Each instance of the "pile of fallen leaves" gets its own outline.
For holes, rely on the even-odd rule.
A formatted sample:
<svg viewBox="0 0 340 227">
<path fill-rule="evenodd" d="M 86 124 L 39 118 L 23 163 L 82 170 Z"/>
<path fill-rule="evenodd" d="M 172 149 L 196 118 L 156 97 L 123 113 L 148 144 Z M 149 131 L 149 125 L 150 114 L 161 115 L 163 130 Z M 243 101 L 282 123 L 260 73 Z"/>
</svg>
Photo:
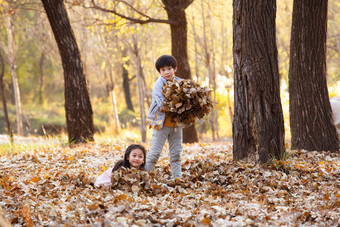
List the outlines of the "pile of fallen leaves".
<svg viewBox="0 0 340 227">
<path fill-rule="evenodd" d="M 168 158 L 169 150 L 165 147 L 154 171 L 150 172 L 131 170 L 113 172 L 111 187 L 94 187 L 93 183 L 96 177 L 121 159 L 128 144 L 122 143 L 107 145 L 91 145 L 72 148 L 57 147 L 29 151 L 13 155 L 0 155 L 0 210 L 14 226 L 55 226 L 64 225 L 77 226 L 81 225 L 90 226 L 94 225 L 115 226 L 158 226 L 163 225 L 172 226 L 176 225 L 187 226 L 256 226 L 260 223 L 266 226 L 315 226 L 338 226 L 340 214 L 340 159 L 338 153 L 297 151 L 289 151 L 286 160 L 260 165 L 253 162 L 234 162 L 232 158 L 231 143 L 196 144 L 184 145 L 181 180 L 171 181 L 171 170 Z M 150 144 L 145 144 L 147 151 Z"/>
<path fill-rule="evenodd" d="M 156 195 L 160 193 L 166 193 L 170 191 L 167 185 L 162 183 L 157 179 L 159 175 L 152 171 L 148 172 L 135 169 L 121 169 L 112 173 L 111 183 L 111 189 L 118 189 L 126 191 L 135 193 L 142 192 L 146 194 L 152 195 Z"/>
<path fill-rule="evenodd" d="M 163 86 L 162 94 L 165 96 L 165 100 L 163 102 L 163 107 L 162 111 L 166 112 L 171 118 L 173 122 L 177 122 L 178 126 L 183 128 L 189 126 L 194 123 L 196 119 L 200 119 L 209 114 L 212 108 L 211 90 L 206 87 L 202 87 L 196 82 L 192 80 L 182 80 L 181 82 L 175 81 L 167 81 Z"/>
</svg>

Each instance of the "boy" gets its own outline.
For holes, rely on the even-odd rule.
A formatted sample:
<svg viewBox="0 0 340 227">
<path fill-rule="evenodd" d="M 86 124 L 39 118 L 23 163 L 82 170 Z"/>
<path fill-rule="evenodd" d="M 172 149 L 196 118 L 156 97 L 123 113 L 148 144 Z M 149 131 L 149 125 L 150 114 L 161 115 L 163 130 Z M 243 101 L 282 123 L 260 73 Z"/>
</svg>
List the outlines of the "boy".
<svg viewBox="0 0 340 227">
<path fill-rule="evenodd" d="M 182 142 L 182 128 L 176 126 L 176 123 L 171 121 L 171 117 L 161 111 L 165 97 L 162 93 L 162 87 L 167 80 L 175 80 L 180 81 L 184 79 L 179 78 L 174 75 L 177 70 L 177 60 L 172 56 L 168 55 L 160 56 L 154 65 L 161 76 L 154 84 L 152 95 L 152 103 L 149 110 L 147 118 L 150 125 L 158 125 L 153 130 L 152 139 L 150 149 L 146 159 L 146 163 L 145 167 L 148 171 L 153 169 L 158 160 L 166 140 L 167 139 L 169 144 L 170 166 L 171 164 L 172 179 L 181 178 L 181 164 Z"/>
</svg>

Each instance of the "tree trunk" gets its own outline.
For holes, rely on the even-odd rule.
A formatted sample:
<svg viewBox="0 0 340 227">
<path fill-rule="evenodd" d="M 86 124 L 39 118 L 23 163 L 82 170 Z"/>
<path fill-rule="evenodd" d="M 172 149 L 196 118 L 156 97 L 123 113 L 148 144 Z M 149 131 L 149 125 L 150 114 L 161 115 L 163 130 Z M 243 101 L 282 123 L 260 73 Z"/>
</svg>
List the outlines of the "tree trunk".
<svg viewBox="0 0 340 227">
<path fill-rule="evenodd" d="M 137 79 L 138 96 L 139 100 L 140 118 L 140 129 L 142 138 L 142 142 L 146 143 L 146 118 L 144 102 L 145 93 L 143 88 L 143 84 L 142 71 L 141 61 L 138 48 L 138 41 L 136 35 L 134 35 L 133 40 L 133 47 L 135 58 L 136 75 Z"/>
<path fill-rule="evenodd" d="M 228 84 L 225 87 L 227 91 L 227 104 L 228 102 L 227 106 L 230 118 L 230 123 L 232 124 L 234 119 L 234 115 L 232 109 L 231 101 L 230 97 L 231 91 L 232 86 Z"/>
<path fill-rule="evenodd" d="M 1 67 L 0 80 L 0 86 L 2 98 L 2 100 L 4 111 L 5 120 L 7 125 L 8 133 L 10 139 L 10 143 L 13 143 L 13 134 L 10 123 L 8 115 L 8 113 L 6 101 L 4 89 L 3 79 L 4 77 L 5 67 L 4 62 L 1 51 L 0 53 L 0 63 Z"/>
<path fill-rule="evenodd" d="M 200 79 L 198 65 L 199 64 L 198 61 L 198 46 L 197 48 L 198 44 L 197 37 L 196 37 L 197 35 L 195 29 L 194 22 L 192 26 L 193 27 L 194 37 L 194 42 L 195 58 L 195 73 L 198 83 L 199 81 L 199 77 Z"/>
<path fill-rule="evenodd" d="M 109 92 L 110 94 L 111 100 L 113 108 L 113 113 L 115 125 L 115 131 L 114 129 L 115 135 L 119 135 L 120 129 L 120 124 L 118 114 L 117 108 L 117 104 L 115 94 L 115 90 L 113 89 Z"/>
<path fill-rule="evenodd" d="M 230 118 L 230 122 L 232 126 L 233 120 L 233 114 L 232 107 L 230 99 L 230 91 L 232 87 L 232 82 L 231 80 L 232 76 L 229 70 L 226 69 L 227 58 L 226 47 L 225 39 L 222 39 L 221 46 L 222 51 L 221 58 L 221 62 L 220 71 L 219 69 L 220 74 L 226 76 L 228 82 L 225 87 L 227 91 L 227 106 Z M 225 30 L 224 23 L 222 20 L 221 37 L 225 37 Z"/>
<path fill-rule="evenodd" d="M 151 104 L 151 102 L 147 94 L 148 93 L 147 88 L 146 80 L 145 79 L 144 72 L 145 71 L 141 70 L 141 74 L 142 80 L 143 84 L 142 82 L 142 86 L 144 93 L 144 97 L 146 100 L 147 106 L 150 106 Z"/>
<path fill-rule="evenodd" d="M 186 79 L 191 79 L 191 74 L 188 57 L 187 46 L 187 23 L 185 10 L 192 2 L 191 0 L 179 1 L 166 0 L 162 0 L 165 9 L 168 15 L 169 21 L 176 21 L 177 23 L 170 24 L 171 34 L 171 38 L 172 54 L 176 59 L 178 63 L 178 69 L 176 73 L 179 77 Z M 191 126 L 183 130 L 183 143 L 193 143 L 198 141 L 197 131 L 195 125 Z"/>
<path fill-rule="evenodd" d="M 219 139 L 219 132 L 218 115 L 218 111 L 216 97 L 217 92 L 216 79 L 216 67 L 215 55 L 214 42 L 214 38 L 212 37 L 214 33 L 214 28 L 211 23 L 211 20 L 209 20 L 210 35 L 211 49 L 211 67 L 212 71 L 211 78 L 211 82 L 213 90 L 213 106 L 212 113 L 214 117 L 213 118 L 215 129 L 217 139 Z M 208 16 L 208 18 L 211 18 L 210 10 Z"/>
<path fill-rule="evenodd" d="M 62 0 L 42 0 L 44 7 L 56 40 L 62 61 L 64 72 L 65 96 L 65 103 L 66 119 L 69 142 L 79 143 L 91 141 L 94 141 L 93 135 L 94 131 L 93 119 L 93 115 L 91 103 L 87 84 L 83 69 L 83 65 L 81 59 L 79 50 L 69 20 L 64 4 Z"/>
<path fill-rule="evenodd" d="M 203 24 L 203 45 L 205 61 L 205 64 L 207 68 L 209 80 L 209 87 L 214 89 L 212 90 L 215 92 L 212 81 L 213 74 L 212 76 L 212 70 L 210 62 L 210 54 L 208 49 L 207 40 L 206 29 L 206 25 L 204 11 L 203 0 L 201 0 L 201 9 Z M 215 141 L 215 132 L 214 109 L 213 109 L 210 114 L 209 118 L 210 122 L 212 136 L 212 140 Z M 214 107 L 216 106 L 214 105 L 213 105 Z M 214 92 L 213 95 L 215 94 Z"/>
<path fill-rule="evenodd" d="M 133 104 L 132 103 L 131 99 L 130 86 L 129 81 L 130 83 L 128 72 L 126 68 L 122 64 L 122 70 L 123 84 L 123 88 L 125 97 L 125 101 L 128 109 L 134 112 Z"/>
<path fill-rule="evenodd" d="M 330 30 L 328 31 L 334 31 L 331 33 L 332 32 L 328 32 L 327 36 L 330 37 L 339 37 L 340 27 L 337 20 L 337 16 L 338 10 L 337 1 L 329 1 L 330 5 L 328 7 L 328 17 L 329 15 L 328 25 L 330 26 Z M 340 39 L 338 38 L 332 38 L 334 39 L 329 39 L 329 43 L 326 45 L 331 46 L 332 46 L 333 51 L 337 53 L 336 61 L 340 64 Z M 337 77 L 339 81 L 339 76 L 337 76 Z"/>
<path fill-rule="evenodd" d="M 327 0 L 317 0 L 313 1 L 303 0 L 294 1 L 293 8 L 290 54 L 289 81 L 290 109 L 290 120 L 292 149 L 305 149 L 311 151 L 329 151 L 336 152 L 339 148 L 339 140 L 337 136 L 336 129 L 332 120 L 332 114 L 327 87 L 326 76 L 326 46 L 327 24 Z"/>
<path fill-rule="evenodd" d="M 16 109 L 17 129 L 17 131 L 18 135 L 23 136 L 23 131 L 22 112 L 21 105 L 20 90 L 17 77 L 16 66 L 15 42 L 13 34 L 13 14 L 9 14 L 7 17 L 7 25 L 8 45 L 8 54 L 11 72 L 12 77 L 14 94 Z"/>
<path fill-rule="evenodd" d="M 276 158 L 281 159 L 285 151 L 284 140 L 284 126 L 282 108 L 280 100 L 279 80 L 277 50 L 275 32 L 276 5 L 275 1 L 266 0 L 262 1 L 242 0 L 233 0 L 233 41 L 234 73 L 235 89 L 234 102 L 233 143 L 233 154 L 234 160 L 239 160 L 245 158 L 255 159 L 261 163 L 267 162 L 271 158 Z"/>
<path fill-rule="evenodd" d="M 169 0 L 161 0 L 168 15 L 168 20 L 164 20 L 154 19 L 149 16 L 147 20 L 143 20 L 127 16 L 123 16 L 115 10 L 109 10 L 109 12 L 124 18 L 133 22 L 143 24 L 153 22 L 166 23 L 170 24 L 171 34 L 171 41 L 172 55 L 177 59 L 178 65 L 178 69 L 176 75 L 185 79 L 191 79 L 191 75 L 188 57 L 187 46 L 187 22 L 186 18 L 185 9 L 195 0 L 183 0 L 179 1 Z M 194 124 L 193 125 L 183 130 L 183 143 L 192 143 L 198 141 L 197 132 Z M 108 10 L 97 5 L 95 1 L 91 1 L 94 8 L 107 12 Z M 136 9 L 132 9 L 139 14 L 142 13 Z M 128 2 L 122 1 L 124 4 L 131 5 Z"/>
<path fill-rule="evenodd" d="M 38 99 L 40 104 L 43 104 L 44 100 L 43 99 L 43 95 L 44 89 L 43 91 L 44 85 L 43 87 L 44 81 L 44 67 L 45 53 L 43 52 L 40 59 L 39 63 L 40 75 L 40 80 L 39 95 Z"/>
<path fill-rule="evenodd" d="M 118 116 L 117 105 L 115 94 L 115 86 L 112 73 L 112 68 L 110 64 L 109 65 L 109 71 L 108 76 L 104 70 L 104 75 L 106 79 L 106 85 L 108 93 L 108 94 L 110 97 L 112 104 L 113 115 L 114 123 L 114 131 L 115 135 L 118 135 L 120 131 L 121 128 L 119 118 Z"/>
<path fill-rule="evenodd" d="M 187 25 L 186 14 L 183 8 L 179 8 L 177 5 L 177 1 L 172 1 L 170 0 L 168 4 L 164 7 L 168 15 L 169 20 L 178 22 L 174 24 L 170 24 L 171 32 L 171 38 L 172 54 L 176 59 L 178 64 L 178 68 L 176 74 L 180 77 L 186 79 L 191 79 L 191 74 L 188 57 L 187 48 Z"/>
<path fill-rule="evenodd" d="M 192 19 L 193 23 L 191 25 L 193 33 L 194 39 L 194 51 L 195 55 L 194 59 L 195 65 L 195 73 L 194 73 L 198 82 L 199 82 L 199 74 L 198 63 L 199 65 L 198 60 L 198 39 L 197 35 L 198 36 L 195 25 L 194 20 L 195 22 L 195 14 L 193 10 L 192 9 L 191 15 L 192 13 Z"/>
</svg>

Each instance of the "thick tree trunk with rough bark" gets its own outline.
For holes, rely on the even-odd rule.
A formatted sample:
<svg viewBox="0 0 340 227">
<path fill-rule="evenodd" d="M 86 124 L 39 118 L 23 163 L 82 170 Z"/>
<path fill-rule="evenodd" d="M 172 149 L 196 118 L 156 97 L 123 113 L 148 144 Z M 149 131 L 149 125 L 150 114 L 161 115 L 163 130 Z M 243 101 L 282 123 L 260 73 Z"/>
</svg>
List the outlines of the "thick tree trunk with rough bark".
<svg viewBox="0 0 340 227">
<path fill-rule="evenodd" d="M 185 9 L 194 1 L 190 0 L 179 1 L 167 0 L 162 0 L 165 9 L 168 15 L 168 19 L 171 21 L 176 21 L 177 23 L 170 24 L 171 32 L 171 36 L 172 54 L 176 59 L 178 63 L 178 69 L 176 75 L 182 78 L 187 79 L 191 79 L 191 74 L 188 57 L 187 46 L 187 23 Z M 191 126 L 183 130 L 183 143 L 191 143 L 198 142 L 198 138 L 197 131 L 195 125 Z"/>
<path fill-rule="evenodd" d="M 185 9 L 188 6 L 184 5 L 181 5 L 180 1 L 174 1 L 170 0 L 166 1 L 162 0 L 164 5 L 170 21 L 175 21 L 178 23 L 170 24 L 171 32 L 171 40 L 172 54 L 176 59 L 178 63 L 178 68 L 176 74 L 180 77 L 186 79 L 191 79 L 191 72 L 188 59 L 187 46 L 187 23 Z"/>
<path fill-rule="evenodd" d="M 292 29 L 291 36 L 289 78 L 290 112 L 291 142 L 293 149 L 305 149 L 311 151 L 337 151 L 339 148 L 339 140 L 337 136 L 336 129 L 332 120 L 332 114 L 327 87 L 326 76 L 326 46 L 327 24 L 327 0 L 317 0 L 313 1 L 305 0 L 295 0 L 293 6 Z"/>
<path fill-rule="evenodd" d="M 284 140 L 284 126 L 282 108 L 280 100 L 280 95 L 278 65 L 275 29 L 276 5 L 275 1 L 271 0 L 256 1 L 250 0 L 233 0 L 233 46 L 234 68 L 234 81 L 235 85 L 234 100 L 233 145 L 233 154 L 234 160 L 238 160 L 246 158 L 254 159 L 262 163 L 266 162 L 271 158 L 282 158 L 285 151 Z"/>
<path fill-rule="evenodd" d="M 93 136 L 94 130 L 93 119 L 93 115 L 91 103 L 87 84 L 83 69 L 83 65 L 81 59 L 79 50 L 69 20 L 63 1 L 64 0 L 42 0 L 43 4 L 58 46 L 64 71 L 65 97 L 66 120 L 69 142 L 78 143 L 86 142 L 94 140 Z"/>
</svg>

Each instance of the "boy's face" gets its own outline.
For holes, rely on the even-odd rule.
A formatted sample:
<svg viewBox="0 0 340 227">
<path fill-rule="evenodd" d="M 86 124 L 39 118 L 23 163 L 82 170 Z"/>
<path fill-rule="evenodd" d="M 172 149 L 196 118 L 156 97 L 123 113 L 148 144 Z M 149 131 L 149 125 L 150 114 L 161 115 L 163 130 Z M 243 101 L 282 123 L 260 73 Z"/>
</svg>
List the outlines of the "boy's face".
<svg viewBox="0 0 340 227">
<path fill-rule="evenodd" d="M 161 76 L 167 80 L 172 80 L 176 71 L 177 71 L 177 67 L 175 68 L 174 68 L 171 66 L 164 66 L 160 68 L 160 72 Z"/>
</svg>

